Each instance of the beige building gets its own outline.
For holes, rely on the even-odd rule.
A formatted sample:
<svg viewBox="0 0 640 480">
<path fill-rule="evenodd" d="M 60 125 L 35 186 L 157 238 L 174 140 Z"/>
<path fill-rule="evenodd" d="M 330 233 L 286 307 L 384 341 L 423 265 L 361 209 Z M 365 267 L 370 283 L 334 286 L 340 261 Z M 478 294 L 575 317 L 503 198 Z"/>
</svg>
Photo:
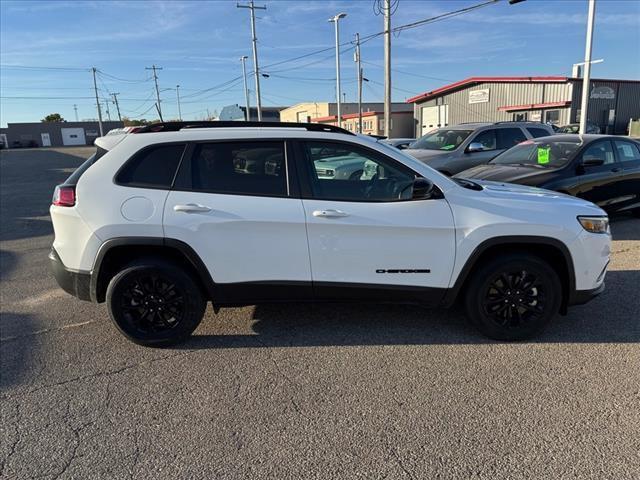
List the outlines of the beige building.
<svg viewBox="0 0 640 480">
<path fill-rule="evenodd" d="M 280 111 L 280 122 L 292 122 L 305 123 L 310 122 L 314 119 L 337 115 L 337 104 L 330 102 L 305 102 L 291 106 Z M 358 103 L 341 103 L 341 114 L 352 114 L 358 112 Z M 363 112 L 383 111 L 384 107 L 382 103 L 362 103 Z M 392 103 L 392 111 L 412 111 L 414 107 L 405 103 Z"/>
<path fill-rule="evenodd" d="M 413 138 L 415 127 L 413 111 L 392 111 L 391 126 L 391 138 Z M 362 133 L 370 135 L 384 135 L 384 111 L 369 111 L 362 114 Z M 353 132 L 358 132 L 358 113 L 342 114 L 342 127 Z M 312 122 L 333 125 L 337 125 L 337 115 L 324 116 L 311 119 Z"/>
</svg>

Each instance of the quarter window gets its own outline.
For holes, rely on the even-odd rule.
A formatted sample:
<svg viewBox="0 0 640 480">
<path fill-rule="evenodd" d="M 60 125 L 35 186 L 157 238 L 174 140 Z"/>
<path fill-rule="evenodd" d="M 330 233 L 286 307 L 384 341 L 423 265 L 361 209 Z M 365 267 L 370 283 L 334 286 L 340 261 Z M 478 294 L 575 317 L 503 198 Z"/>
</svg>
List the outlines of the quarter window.
<svg viewBox="0 0 640 480">
<path fill-rule="evenodd" d="M 184 162 L 176 181 L 176 189 L 182 189 L 212 193 L 282 197 L 287 196 L 287 177 L 283 142 L 221 142 L 197 145 L 189 162 Z"/>
<path fill-rule="evenodd" d="M 635 144 L 628 142 L 615 140 L 614 143 L 617 152 L 618 158 L 621 162 L 631 161 L 635 161 L 640 160 L 640 152 L 638 148 Z"/>
<path fill-rule="evenodd" d="M 312 195 L 314 199 L 368 202 L 388 202 L 412 199 L 412 186 L 416 176 L 414 172 L 386 157 L 357 146 L 339 143 L 307 142 L 305 146 L 306 154 L 306 164 Z"/>
<path fill-rule="evenodd" d="M 140 152 L 130 159 L 116 177 L 116 182 L 121 185 L 132 186 L 169 189 L 172 183 L 181 158 L 185 148 L 185 144 L 174 144 L 170 145 L 161 145 L 146 149 Z"/>
<path fill-rule="evenodd" d="M 508 149 L 526 140 L 526 137 L 520 128 L 502 128 L 497 130 L 497 139 L 498 149 Z"/>
<path fill-rule="evenodd" d="M 542 128 L 528 127 L 527 129 L 533 138 L 536 138 L 548 136 L 551 134 L 548 131 Z"/>
</svg>

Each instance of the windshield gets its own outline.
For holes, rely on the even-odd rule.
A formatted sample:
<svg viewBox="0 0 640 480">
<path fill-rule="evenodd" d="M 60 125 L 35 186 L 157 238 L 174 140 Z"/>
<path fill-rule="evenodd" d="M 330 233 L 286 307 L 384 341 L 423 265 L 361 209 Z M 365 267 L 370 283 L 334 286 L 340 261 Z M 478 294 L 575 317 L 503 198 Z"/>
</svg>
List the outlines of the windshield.
<svg viewBox="0 0 640 480">
<path fill-rule="evenodd" d="M 531 141 L 531 140 L 515 146 L 493 159 L 490 163 L 495 164 L 520 165 L 533 166 L 541 168 L 556 168 L 566 165 L 574 156 L 576 152 L 581 146 L 581 142 L 563 141 Z"/>
<path fill-rule="evenodd" d="M 448 151 L 455 150 L 472 132 L 472 130 L 444 129 L 439 129 L 422 136 L 409 147 L 415 149 L 439 150 Z"/>
</svg>

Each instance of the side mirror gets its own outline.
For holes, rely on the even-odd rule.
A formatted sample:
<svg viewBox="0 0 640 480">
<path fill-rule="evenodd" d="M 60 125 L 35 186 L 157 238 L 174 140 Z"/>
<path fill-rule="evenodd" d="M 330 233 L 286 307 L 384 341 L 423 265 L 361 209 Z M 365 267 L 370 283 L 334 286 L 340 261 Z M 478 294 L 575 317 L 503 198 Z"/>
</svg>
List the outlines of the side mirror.
<svg viewBox="0 0 640 480">
<path fill-rule="evenodd" d="M 433 197 L 435 185 L 431 181 L 425 178 L 420 177 L 415 179 L 413 184 L 413 188 L 412 199 L 428 199 Z"/>
<path fill-rule="evenodd" d="M 467 147 L 466 152 L 469 153 L 479 152 L 484 150 L 484 147 L 482 143 L 478 142 L 473 142 Z"/>
<path fill-rule="evenodd" d="M 587 156 L 582 158 L 582 166 L 587 167 L 599 166 L 604 164 L 605 162 L 603 158 L 600 158 L 592 156 Z"/>
</svg>

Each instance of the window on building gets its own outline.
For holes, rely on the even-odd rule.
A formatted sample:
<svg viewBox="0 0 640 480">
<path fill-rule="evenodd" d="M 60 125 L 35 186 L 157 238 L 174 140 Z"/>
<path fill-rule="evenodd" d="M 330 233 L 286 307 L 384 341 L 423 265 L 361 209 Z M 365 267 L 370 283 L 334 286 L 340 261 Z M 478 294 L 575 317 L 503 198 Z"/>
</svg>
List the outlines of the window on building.
<svg viewBox="0 0 640 480">
<path fill-rule="evenodd" d="M 555 125 L 559 124 L 560 120 L 560 111 L 558 110 L 546 110 L 544 116 L 545 114 L 545 123 L 549 123 Z"/>
<path fill-rule="evenodd" d="M 513 121 L 523 122 L 528 120 L 528 114 L 527 112 L 524 112 L 520 113 L 514 113 L 512 117 Z"/>
<path fill-rule="evenodd" d="M 222 194 L 253 195 L 259 195 L 281 197 L 287 196 L 287 180 L 285 163 L 284 146 L 283 142 L 271 141 L 262 142 L 224 142 L 198 145 L 190 161 L 183 163 L 176 181 L 176 189 L 180 189 Z"/>
<path fill-rule="evenodd" d="M 179 163 L 185 148 L 185 144 L 174 144 L 170 145 L 161 145 L 146 149 L 134 155 L 119 172 L 116 177 L 116 182 L 121 185 L 155 188 L 170 188 L 172 183 Z"/>
</svg>

